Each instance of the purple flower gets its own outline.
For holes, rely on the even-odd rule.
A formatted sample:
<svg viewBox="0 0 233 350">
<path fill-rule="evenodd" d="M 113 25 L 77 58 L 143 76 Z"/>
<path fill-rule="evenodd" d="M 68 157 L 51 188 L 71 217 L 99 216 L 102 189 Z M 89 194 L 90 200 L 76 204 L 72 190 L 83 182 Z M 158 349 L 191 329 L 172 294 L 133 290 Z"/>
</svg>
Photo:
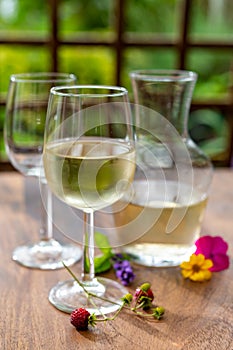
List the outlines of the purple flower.
<svg viewBox="0 0 233 350">
<path fill-rule="evenodd" d="M 116 270 L 116 277 L 120 279 L 122 284 L 125 286 L 126 286 L 132 282 L 134 281 L 135 276 L 131 267 L 129 266 L 124 268 Z"/>
<path fill-rule="evenodd" d="M 204 255 L 206 259 L 211 259 L 213 263 L 213 267 L 209 269 L 211 270 L 209 271 L 216 272 L 221 271 L 228 268 L 229 266 L 229 258 L 227 254 L 226 253 L 228 248 L 228 244 L 219 236 L 203 236 L 198 239 L 195 243 L 196 247 L 197 247 L 195 253 L 196 255 L 200 254 Z"/>
<path fill-rule="evenodd" d="M 123 255 L 119 254 L 116 254 L 112 259 L 114 263 L 113 265 L 117 278 L 119 278 L 124 286 L 126 286 L 132 282 L 134 280 L 135 276 L 135 275 L 129 261 L 124 259 Z"/>
<path fill-rule="evenodd" d="M 113 261 L 120 261 L 125 260 L 123 254 L 120 253 L 116 253 L 112 258 Z"/>
<path fill-rule="evenodd" d="M 130 263 L 128 260 L 118 260 L 120 261 L 116 261 L 113 265 L 114 270 L 116 271 L 128 268 L 131 268 Z"/>
</svg>

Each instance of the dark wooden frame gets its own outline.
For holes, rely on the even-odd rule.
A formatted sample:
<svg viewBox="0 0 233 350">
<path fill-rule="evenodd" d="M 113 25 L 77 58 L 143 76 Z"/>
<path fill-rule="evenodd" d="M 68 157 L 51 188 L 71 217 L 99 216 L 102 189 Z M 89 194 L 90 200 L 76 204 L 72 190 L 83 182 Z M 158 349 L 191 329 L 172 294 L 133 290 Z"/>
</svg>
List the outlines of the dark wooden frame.
<svg viewBox="0 0 233 350">
<path fill-rule="evenodd" d="M 130 47 L 157 48 L 174 48 L 178 54 L 177 69 L 187 69 L 187 53 L 192 48 L 196 48 L 225 50 L 229 50 L 233 51 L 233 42 L 223 41 L 197 41 L 189 39 L 189 27 L 192 4 L 193 0 L 183 0 L 181 8 L 179 35 L 177 40 L 169 40 L 161 35 L 156 35 L 151 39 L 140 38 L 136 33 L 129 36 L 125 30 L 124 25 L 124 20 L 125 8 L 127 0 L 115 0 L 115 9 L 116 16 L 115 31 L 115 35 L 113 39 L 94 38 L 86 34 L 74 40 L 63 39 L 59 38 L 58 30 L 59 26 L 59 0 L 49 0 L 50 15 L 49 13 L 51 26 L 50 31 L 50 37 L 47 39 L 14 39 L 0 38 L 0 44 L 9 45 L 40 46 L 46 46 L 50 53 L 50 71 L 59 71 L 59 64 L 58 51 L 61 46 L 96 46 L 111 47 L 115 53 L 115 72 L 114 83 L 121 86 L 121 74 L 124 63 L 124 50 Z M 233 93 L 231 88 L 231 92 L 228 99 L 221 101 L 207 100 L 203 102 L 193 100 L 192 109 L 205 108 L 216 108 L 222 111 L 227 118 L 229 124 L 231 139 L 229 146 L 228 155 L 221 165 L 230 166 L 233 150 Z M 9 169 L 9 164 L 0 162 L 0 170 Z M 5 101 L 0 101 L 1 106 L 5 104 Z"/>
</svg>

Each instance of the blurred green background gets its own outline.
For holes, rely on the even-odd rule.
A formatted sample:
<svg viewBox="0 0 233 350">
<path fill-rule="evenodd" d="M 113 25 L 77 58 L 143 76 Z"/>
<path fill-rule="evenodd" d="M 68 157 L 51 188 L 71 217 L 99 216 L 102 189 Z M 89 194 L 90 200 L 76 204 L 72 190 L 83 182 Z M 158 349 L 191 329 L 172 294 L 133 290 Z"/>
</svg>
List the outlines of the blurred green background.
<svg viewBox="0 0 233 350">
<path fill-rule="evenodd" d="M 194 93 L 193 100 L 204 102 L 214 100 L 214 107 L 197 109 L 190 114 L 189 125 L 191 135 L 194 139 L 212 158 L 221 156 L 228 149 L 230 134 L 227 119 L 224 109 L 216 107 L 216 101 L 220 106 L 230 99 L 231 71 L 233 63 L 233 0 L 192 0 L 188 28 L 188 37 L 192 42 L 199 41 L 203 43 L 202 47 L 195 45 L 189 48 L 185 61 L 185 69 L 197 71 L 199 77 Z M 50 37 L 52 28 L 51 21 L 51 2 L 46 0 L 37 1 L 25 0 L 0 0 L 0 97 L 2 102 L 0 109 L 0 157 L 2 161 L 6 159 L 3 142 L 3 123 L 5 111 L 4 102 L 6 98 L 10 74 L 14 73 L 44 71 L 51 70 L 51 55 L 46 42 Z M 75 42 L 75 38 L 86 37 L 97 39 L 112 40 L 116 34 L 116 0 L 59 0 L 57 4 L 59 21 L 58 32 L 59 40 Z M 124 26 L 125 34 L 129 39 L 137 35 L 142 42 L 156 36 L 165 41 L 177 41 L 182 34 L 181 18 L 181 8 L 184 4 L 184 0 L 125 0 Z M 77 74 L 79 83 L 98 84 L 115 84 L 116 76 L 115 72 L 116 56 L 116 50 L 111 45 L 107 46 L 69 45 L 65 44 L 58 47 L 58 70 Z M 127 87 L 132 97 L 132 90 L 128 75 L 131 70 L 143 68 L 178 68 L 179 56 L 178 49 L 170 45 L 158 47 L 138 47 L 130 46 L 125 48 L 121 73 L 121 85 Z M 42 43 L 32 46 L 20 44 L 20 40 L 29 40 L 36 39 Z M 212 45 L 204 45 L 210 42 L 230 43 L 227 48 L 220 49 Z M 9 42 L 19 40 L 18 44 Z"/>
</svg>

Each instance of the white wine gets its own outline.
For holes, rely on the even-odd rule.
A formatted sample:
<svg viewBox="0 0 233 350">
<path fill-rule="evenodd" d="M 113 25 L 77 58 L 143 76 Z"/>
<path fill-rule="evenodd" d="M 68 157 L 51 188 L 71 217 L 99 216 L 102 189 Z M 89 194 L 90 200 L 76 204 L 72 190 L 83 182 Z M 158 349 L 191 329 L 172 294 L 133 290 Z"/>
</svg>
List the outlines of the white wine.
<svg viewBox="0 0 233 350">
<path fill-rule="evenodd" d="M 85 137 L 77 141 L 70 139 L 61 141 L 57 143 L 48 144 L 44 152 L 44 159 L 45 174 L 50 187 L 57 197 L 74 207 L 84 210 L 90 209 L 95 210 L 108 206 L 121 198 L 133 180 L 135 168 L 135 150 L 126 142 L 122 142 L 108 138 L 99 140 L 91 137 Z"/>
<path fill-rule="evenodd" d="M 165 266 L 178 265 L 193 252 L 195 240 L 199 237 L 205 208 L 207 202 L 207 198 L 202 196 L 198 191 L 192 190 L 189 186 L 171 181 L 165 183 L 153 181 L 150 181 L 150 191 L 148 195 L 148 189 L 145 181 L 135 181 L 134 185 L 137 196 L 127 205 L 123 211 L 114 214 L 114 223 L 118 228 L 119 241 L 123 245 L 122 250 L 132 255 L 133 260 L 144 265 L 153 266 Z M 179 198 L 176 198 L 177 194 Z"/>
</svg>

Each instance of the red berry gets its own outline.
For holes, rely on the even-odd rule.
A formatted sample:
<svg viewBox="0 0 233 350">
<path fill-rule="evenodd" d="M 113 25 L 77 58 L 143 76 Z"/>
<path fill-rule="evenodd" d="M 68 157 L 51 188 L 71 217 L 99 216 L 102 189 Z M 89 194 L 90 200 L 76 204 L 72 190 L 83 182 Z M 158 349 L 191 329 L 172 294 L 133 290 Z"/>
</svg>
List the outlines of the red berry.
<svg viewBox="0 0 233 350">
<path fill-rule="evenodd" d="M 78 330 L 87 330 L 88 328 L 89 318 L 90 314 L 86 309 L 82 308 L 77 308 L 79 309 L 75 309 L 71 314 L 70 319 L 71 324 Z"/>
<path fill-rule="evenodd" d="M 144 291 L 140 289 L 142 288 L 137 288 L 134 294 L 134 298 L 138 300 L 140 302 L 141 297 L 146 297 L 150 299 L 152 303 L 153 299 L 154 301 L 154 296 L 152 291 L 150 287 L 147 291 Z"/>
</svg>

